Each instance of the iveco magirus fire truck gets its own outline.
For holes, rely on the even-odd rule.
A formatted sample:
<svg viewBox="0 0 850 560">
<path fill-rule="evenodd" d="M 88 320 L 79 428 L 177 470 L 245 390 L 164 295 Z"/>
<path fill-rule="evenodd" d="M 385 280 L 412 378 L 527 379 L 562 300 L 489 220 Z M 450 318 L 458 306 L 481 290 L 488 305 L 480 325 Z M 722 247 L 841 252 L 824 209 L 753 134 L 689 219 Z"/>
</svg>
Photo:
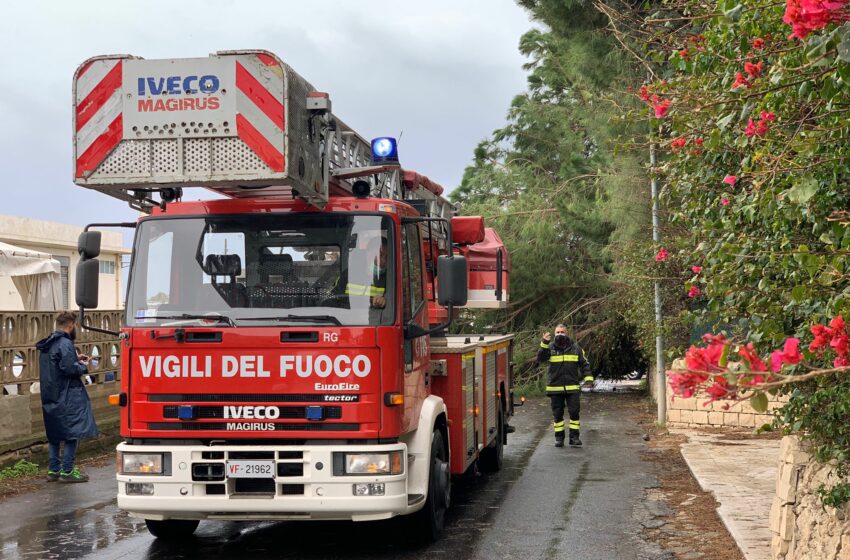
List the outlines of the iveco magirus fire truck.
<svg viewBox="0 0 850 560">
<path fill-rule="evenodd" d="M 425 538 L 436 538 L 450 503 L 451 476 L 475 469 L 499 469 L 514 405 L 511 390 L 512 335 L 450 336 L 445 331 L 459 308 L 501 308 L 508 302 L 509 257 L 499 236 L 478 217 L 459 217 L 437 183 L 399 165 L 396 140 L 385 136 L 368 142 L 335 116 L 329 99 L 269 51 L 224 51 L 202 58 L 147 60 L 127 55 L 93 57 L 78 68 L 74 78 L 74 183 L 126 201 L 143 216 L 135 223 L 89 225 L 80 237 L 76 298 L 87 329 L 108 333 L 85 320 L 85 309 L 97 307 L 99 227 L 120 226 L 136 228 L 121 341 L 120 392 L 109 399 L 120 408 L 122 442 L 117 449 L 118 507 L 144 520 L 154 536 L 174 538 L 191 534 L 201 520 L 377 520 L 407 515 Z M 190 186 L 214 192 L 209 201 L 181 201 Z"/>
</svg>

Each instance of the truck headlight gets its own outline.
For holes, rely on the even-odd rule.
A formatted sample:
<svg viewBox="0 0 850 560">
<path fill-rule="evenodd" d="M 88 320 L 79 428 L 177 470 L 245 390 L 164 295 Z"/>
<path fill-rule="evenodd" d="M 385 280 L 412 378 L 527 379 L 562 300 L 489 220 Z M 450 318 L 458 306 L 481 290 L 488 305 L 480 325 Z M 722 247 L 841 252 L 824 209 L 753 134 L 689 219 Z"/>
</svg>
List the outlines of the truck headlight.
<svg viewBox="0 0 850 560">
<path fill-rule="evenodd" d="M 163 474 L 163 468 L 164 458 L 162 453 L 136 453 L 122 452 L 119 464 L 121 468 L 120 474 Z"/>
<path fill-rule="evenodd" d="M 345 469 L 344 473 L 348 475 L 364 475 L 377 474 L 394 475 L 403 473 L 403 451 L 393 451 L 384 453 L 345 453 L 344 460 Z"/>
</svg>

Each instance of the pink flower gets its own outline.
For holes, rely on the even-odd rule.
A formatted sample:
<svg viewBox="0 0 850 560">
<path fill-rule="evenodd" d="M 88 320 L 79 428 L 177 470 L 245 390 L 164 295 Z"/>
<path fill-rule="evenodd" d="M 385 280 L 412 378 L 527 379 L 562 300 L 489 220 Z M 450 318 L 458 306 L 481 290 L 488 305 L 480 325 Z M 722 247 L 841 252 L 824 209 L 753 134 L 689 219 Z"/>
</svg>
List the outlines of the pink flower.
<svg viewBox="0 0 850 560">
<path fill-rule="evenodd" d="M 748 137 L 753 137 L 756 133 L 756 126 L 751 117 L 748 121 L 745 131 L 745 135 Z"/>
<path fill-rule="evenodd" d="M 747 362 L 750 371 L 757 372 L 767 372 L 767 366 L 758 355 L 752 343 L 749 343 L 739 348 L 739 354 L 743 360 Z"/>
<path fill-rule="evenodd" d="M 754 79 L 760 76 L 763 70 L 763 60 L 755 64 L 747 62 L 744 65 L 745 71 L 750 77 Z"/>
<path fill-rule="evenodd" d="M 692 266 L 691 269 L 694 274 L 700 274 L 702 270 L 702 267 L 700 266 Z"/>
<path fill-rule="evenodd" d="M 703 144 L 704 140 L 701 138 L 695 138 L 694 140 L 694 144 L 698 146 L 700 146 Z"/>
<path fill-rule="evenodd" d="M 850 337 L 846 334 L 842 333 L 834 336 L 830 343 L 830 345 L 835 352 L 839 356 L 847 356 L 850 349 Z"/>
<path fill-rule="evenodd" d="M 694 373 L 675 373 L 669 372 L 668 377 L 670 386 L 674 394 L 681 397 L 686 398 L 693 396 L 698 386 L 709 378 L 707 375 Z"/>
<path fill-rule="evenodd" d="M 725 206 L 730 204 L 730 200 L 728 198 L 724 198 L 722 199 L 721 200 L 721 205 Z"/>
<path fill-rule="evenodd" d="M 642 85 L 639 90 L 639 95 L 640 99 L 647 102 L 650 100 L 650 96 L 648 88 L 646 85 Z"/>
<path fill-rule="evenodd" d="M 722 182 L 731 186 L 735 186 L 735 185 L 737 181 L 738 177 L 734 175 L 726 175 Z"/>
<path fill-rule="evenodd" d="M 687 295 L 690 298 L 694 298 L 700 295 L 701 292 L 697 286 L 691 286 L 691 287 Z"/>
<path fill-rule="evenodd" d="M 729 382 L 722 376 L 714 376 L 714 383 L 706 389 L 706 393 L 711 397 L 711 401 L 719 399 L 730 395 L 734 392 L 734 388 L 730 386 Z"/>
<path fill-rule="evenodd" d="M 774 121 L 776 118 L 775 114 L 771 112 L 767 111 L 762 111 L 760 115 L 760 119 L 767 121 Z"/>
<path fill-rule="evenodd" d="M 692 345 L 686 353 L 685 358 L 686 365 L 689 371 L 694 372 L 719 372 L 724 371 L 719 366 L 719 362 L 722 355 L 725 344 L 725 339 L 721 335 L 716 342 L 712 343 L 706 348 L 700 348 Z M 703 380 L 707 379 L 707 375 Z"/>
<path fill-rule="evenodd" d="M 661 262 L 665 261 L 669 258 L 669 254 L 663 246 L 658 252 L 655 257 L 655 261 L 657 262 Z"/>
<path fill-rule="evenodd" d="M 668 112 L 671 102 L 669 99 L 664 99 L 654 105 L 654 112 L 656 118 L 662 118 L 666 116 Z"/>
<path fill-rule="evenodd" d="M 831 23 L 845 21 L 850 18 L 846 10 L 847 0 L 786 0 L 786 8 L 783 21 L 793 27 L 791 37 L 803 39 L 812 32 L 822 29 Z"/>
<path fill-rule="evenodd" d="M 816 352 L 828 346 L 833 335 L 833 330 L 830 328 L 819 324 L 815 324 L 810 329 L 815 338 L 809 347 L 809 351 Z"/>
<path fill-rule="evenodd" d="M 803 360 L 803 356 L 799 351 L 799 340 L 796 338 L 789 338 L 785 341 L 783 350 L 776 350 L 771 355 L 771 370 L 778 373 L 781 369 L 783 364 L 796 364 Z"/>
<path fill-rule="evenodd" d="M 670 145 L 673 152 L 677 152 L 686 145 L 687 141 L 684 137 L 680 137 L 671 141 Z"/>
<path fill-rule="evenodd" d="M 753 40 L 752 45 L 753 48 L 759 50 L 763 49 L 765 42 L 765 40 L 761 38 L 757 38 Z"/>
<path fill-rule="evenodd" d="M 750 87 L 750 83 L 746 78 L 741 72 L 736 72 L 735 80 L 732 85 L 732 89 L 736 89 L 736 88 L 744 86 L 748 88 Z"/>
</svg>

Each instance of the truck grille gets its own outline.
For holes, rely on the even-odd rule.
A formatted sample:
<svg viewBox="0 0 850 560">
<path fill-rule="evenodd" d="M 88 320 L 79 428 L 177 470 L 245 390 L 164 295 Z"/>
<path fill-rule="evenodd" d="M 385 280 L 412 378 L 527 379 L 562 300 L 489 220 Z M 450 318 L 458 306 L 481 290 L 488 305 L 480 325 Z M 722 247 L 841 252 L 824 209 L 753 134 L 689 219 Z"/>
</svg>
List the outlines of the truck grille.
<svg viewBox="0 0 850 560">
<path fill-rule="evenodd" d="M 220 406 L 195 406 L 196 419 L 224 419 L 224 407 Z M 306 416 L 306 407 L 278 407 L 279 413 L 279 418 L 288 419 L 304 419 Z M 342 409 L 338 406 L 329 406 L 327 407 L 322 407 L 324 419 L 340 419 L 342 416 Z M 171 405 L 163 407 L 163 418 L 171 419 L 178 418 L 178 406 Z M 237 421 L 246 421 L 240 419 Z"/>
<path fill-rule="evenodd" d="M 243 420 L 233 420 L 233 423 L 260 423 L 265 424 L 270 423 L 274 425 L 274 430 L 259 430 L 262 431 L 357 431 L 361 428 L 359 423 L 306 423 L 302 424 L 282 423 L 273 423 L 263 420 Z M 169 431 L 203 431 L 210 430 L 223 431 L 227 430 L 227 423 L 213 422 L 198 423 L 182 422 L 152 422 L 148 424 L 148 430 Z"/>
<path fill-rule="evenodd" d="M 360 402 L 360 395 L 354 394 L 264 394 L 148 394 L 148 402 L 164 402 L 227 403 L 231 402 L 236 403 L 263 403 L 284 402 L 288 403 L 311 402 Z"/>
</svg>

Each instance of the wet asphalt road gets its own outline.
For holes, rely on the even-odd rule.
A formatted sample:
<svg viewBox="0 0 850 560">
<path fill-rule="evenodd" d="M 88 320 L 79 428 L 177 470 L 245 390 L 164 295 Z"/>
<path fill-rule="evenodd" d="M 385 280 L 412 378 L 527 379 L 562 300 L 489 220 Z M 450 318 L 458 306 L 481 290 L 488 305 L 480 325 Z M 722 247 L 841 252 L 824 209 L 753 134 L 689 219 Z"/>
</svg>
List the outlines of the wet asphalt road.
<svg viewBox="0 0 850 560">
<path fill-rule="evenodd" d="M 373 523 L 323 522 L 202 522 L 194 538 L 175 545 L 156 542 L 147 532 L 143 523 L 117 510 L 112 465 L 90 471 L 93 482 L 77 485 L 45 484 L 42 490 L 0 501 L 0 557 L 12 559 L 84 558 L 101 559 L 244 559 L 277 558 L 310 559 L 353 558 L 398 559 L 439 557 L 487 559 L 563 558 L 581 560 L 645 559 L 657 557 L 640 537 L 639 511 L 646 487 L 655 486 L 654 464 L 643 460 L 640 452 L 646 448 L 632 414 L 621 411 L 623 400 L 638 396 L 588 395 L 583 396 L 582 438 L 586 446 L 581 449 L 554 449 L 548 400 L 530 400 L 511 421 L 518 431 L 509 437 L 503 471 L 494 475 L 467 476 L 454 482 L 453 501 L 442 540 L 429 546 L 414 545 L 405 535 L 404 526 L 399 520 Z"/>
</svg>

